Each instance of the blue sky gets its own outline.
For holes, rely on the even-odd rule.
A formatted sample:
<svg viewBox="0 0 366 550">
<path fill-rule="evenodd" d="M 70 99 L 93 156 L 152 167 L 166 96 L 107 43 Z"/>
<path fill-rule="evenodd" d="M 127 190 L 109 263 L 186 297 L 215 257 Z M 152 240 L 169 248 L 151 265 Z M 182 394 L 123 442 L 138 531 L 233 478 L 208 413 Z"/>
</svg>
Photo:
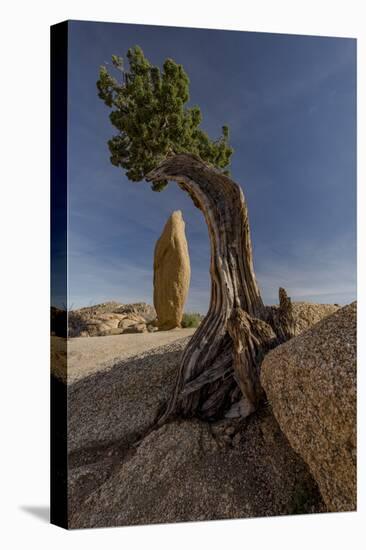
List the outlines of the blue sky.
<svg viewBox="0 0 366 550">
<path fill-rule="evenodd" d="M 69 163 L 68 168 L 69 210 L 69 307 L 79 307 L 108 300 L 152 302 L 152 269 L 154 245 L 173 209 L 182 209 L 190 253 L 192 276 L 186 310 L 206 312 L 208 306 L 210 287 L 208 234 L 202 214 L 193 205 L 188 196 L 173 183 L 162 193 L 153 193 L 146 182 L 135 183 L 128 181 L 123 172 L 110 164 L 107 141 L 115 132 L 108 119 L 108 108 L 97 98 L 96 83 L 99 66 L 110 60 L 112 54 L 125 56 L 128 48 L 138 44 L 153 64 L 161 66 L 166 57 L 171 57 L 183 65 L 190 78 L 190 103 L 200 105 L 203 115 L 203 127 L 215 138 L 223 124 L 229 124 L 234 152 L 231 171 L 233 179 L 241 185 L 248 201 L 256 272 L 265 304 L 277 303 L 278 286 L 284 286 L 293 299 L 327 303 L 350 303 L 356 296 L 356 41 L 351 39 L 303 36 L 86 22 L 71 22 L 69 37 Z"/>
</svg>

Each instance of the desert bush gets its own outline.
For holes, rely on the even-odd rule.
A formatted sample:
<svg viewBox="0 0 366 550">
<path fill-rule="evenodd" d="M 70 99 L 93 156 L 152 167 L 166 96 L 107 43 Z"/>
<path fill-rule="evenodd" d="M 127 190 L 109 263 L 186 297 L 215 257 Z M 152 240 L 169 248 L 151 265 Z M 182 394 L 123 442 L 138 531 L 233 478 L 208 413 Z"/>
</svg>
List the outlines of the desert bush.
<svg viewBox="0 0 366 550">
<path fill-rule="evenodd" d="M 181 324 L 182 328 L 194 328 L 198 327 L 201 322 L 203 318 L 203 316 L 199 313 L 184 313 L 183 316 Z"/>
<path fill-rule="evenodd" d="M 68 316 L 68 337 L 76 337 L 80 336 L 80 333 L 88 330 L 87 324 L 82 314 L 75 310 L 69 311 Z"/>
<path fill-rule="evenodd" d="M 57 336 L 62 337 L 66 337 L 67 313 L 65 309 L 58 308 L 51 305 L 51 334 Z"/>
</svg>

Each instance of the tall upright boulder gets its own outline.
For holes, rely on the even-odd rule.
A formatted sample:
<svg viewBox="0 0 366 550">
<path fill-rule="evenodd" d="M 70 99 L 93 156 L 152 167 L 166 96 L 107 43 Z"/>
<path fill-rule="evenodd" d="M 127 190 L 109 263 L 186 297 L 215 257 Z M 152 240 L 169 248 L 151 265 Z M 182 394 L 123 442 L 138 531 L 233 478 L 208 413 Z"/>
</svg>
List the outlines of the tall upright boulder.
<svg viewBox="0 0 366 550">
<path fill-rule="evenodd" d="M 185 223 L 183 219 L 181 211 L 174 211 L 168 220 L 160 237 L 156 243 L 154 257 L 154 304 L 158 320 L 158 328 L 161 330 L 169 330 L 175 328 L 180 327 L 183 314 L 184 305 L 187 297 L 190 281 L 190 262 L 187 242 L 185 234 Z"/>
</svg>

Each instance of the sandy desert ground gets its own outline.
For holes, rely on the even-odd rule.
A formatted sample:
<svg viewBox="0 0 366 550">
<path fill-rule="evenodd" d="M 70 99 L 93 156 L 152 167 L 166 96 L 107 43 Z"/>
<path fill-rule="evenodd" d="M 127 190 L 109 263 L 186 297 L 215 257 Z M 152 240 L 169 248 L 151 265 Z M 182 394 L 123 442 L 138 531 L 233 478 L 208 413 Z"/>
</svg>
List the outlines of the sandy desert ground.
<svg viewBox="0 0 366 550">
<path fill-rule="evenodd" d="M 187 328 L 159 332 L 136 334 L 126 334 L 118 336 L 103 336 L 91 338 L 84 337 L 69 339 L 67 344 L 68 348 L 68 383 L 72 383 L 94 373 L 112 368 L 115 363 L 128 358 L 193 335 L 195 328 Z"/>
</svg>

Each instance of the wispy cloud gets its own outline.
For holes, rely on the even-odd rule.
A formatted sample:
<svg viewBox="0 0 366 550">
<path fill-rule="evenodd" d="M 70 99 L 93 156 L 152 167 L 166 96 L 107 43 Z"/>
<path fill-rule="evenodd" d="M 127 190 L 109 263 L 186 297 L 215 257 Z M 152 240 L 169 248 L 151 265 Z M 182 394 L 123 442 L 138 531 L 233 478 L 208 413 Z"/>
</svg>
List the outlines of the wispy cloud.
<svg viewBox="0 0 366 550">
<path fill-rule="evenodd" d="M 151 303 L 152 287 L 151 269 L 147 269 L 125 259 L 114 257 L 104 257 L 100 254 L 92 253 L 90 243 L 84 241 L 86 248 L 72 249 L 69 254 L 68 287 L 69 294 L 68 299 L 69 307 L 76 308 L 96 303 L 114 300 L 124 303 L 143 301 Z"/>
<path fill-rule="evenodd" d="M 326 245 L 312 241 L 304 241 L 292 246 L 290 250 L 284 251 L 267 248 L 266 253 L 263 249 L 257 272 L 257 277 L 266 303 L 278 303 L 278 290 L 280 286 L 284 287 L 293 300 L 311 301 L 318 303 L 348 303 L 356 299 L 356 257 L 355 244 L 351 237 L 344 237 Z"/>
</svg>

